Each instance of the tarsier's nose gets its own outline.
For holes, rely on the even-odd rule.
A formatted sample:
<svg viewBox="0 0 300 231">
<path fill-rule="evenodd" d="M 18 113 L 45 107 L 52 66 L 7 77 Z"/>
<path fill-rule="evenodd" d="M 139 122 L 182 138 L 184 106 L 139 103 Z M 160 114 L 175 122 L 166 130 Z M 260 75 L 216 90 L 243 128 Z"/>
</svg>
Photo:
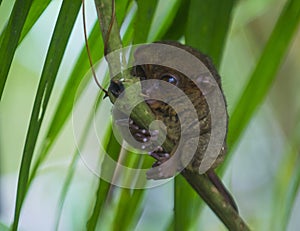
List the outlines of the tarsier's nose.
<svg viewBox="0 0 300 231">
<path fill-rule="evenodd" d="M 111 80 L 110 85 L 108 89 L 108 91 L 110 91 L 117 99 L 124 90 L 124 86 L 122 82 L 118 80 Z"/>
</svg>

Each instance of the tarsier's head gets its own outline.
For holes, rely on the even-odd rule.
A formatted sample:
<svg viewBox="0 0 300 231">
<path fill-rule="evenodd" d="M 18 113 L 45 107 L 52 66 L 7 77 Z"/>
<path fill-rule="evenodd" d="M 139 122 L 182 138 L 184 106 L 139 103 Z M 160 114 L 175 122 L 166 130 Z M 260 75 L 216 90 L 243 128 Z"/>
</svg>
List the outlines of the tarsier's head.
<svg viewBox="0 0 300 231">
<path fill-rule="evenodd" d="M 153 63 L 148 63 L 151 58 L 149 60 L 149 55 L 153 55 L 151 46 L 142 46 L 137 49 L 134 54 L 135 63 L 142 63 L 143 64 L 134 66 L 132 73 L 135 76 L 139 77 L 141 81 L 150 79 L 157 80 L 152 86 L 144 85 L 143 91 L 151 96 L 151 92 L 156 89 L 161 88 L 162 81 L 173 85 L 177 88 L 185 92 L 187 96 L 201 97 L 216 87 L 221 87 L 220 76 L 219 76 L 209 57 L 190 47 L 181 44 L 177 42 L 165 41 L 167 42 L 158 42 L 157 44 L 174 47 L 174 54 L 164 56 L 156 55 Z M 190 63 L 191 67 L 184 64 L 188 61 L 182 60 L 178 52 L 179 48 L 194 57 L 195 57 L 202 63 L 206 70 L 201 73 L 198 73 L 194 76 L 186 76 L 182 71 L 179 64 L 185 65 L 186 68 L 195 69 L 192 63 Z M 165 94 L 170 94 L 174 93 L 170 87 L 170 91 L 167 89 L 163 89 Z M 174 68 L 169 64 L 176 64 Z M 173 52 L 168 49 L 168 53 L 172 53 Z M 153 52 L 156 54 L 159 52 Z"/>
<path fill-rule="evenodd" d="M 159 65 L 159 59 L 164 60 L 164 57 L 159 56 L 154 58 L 155 59 L 154 63 L 151 63 L 149 56 L 153 55 L 152 50 L 151 43 L 150 46 L 146 45 L 142 45 L 135 50 L 134 55 L 134 62 L 135 64 L 132 68 L 131 74 L 136 77 L 140 78 L 141 81 L 152 79 L 155 80 L 161 80 L 165 82 L 169 83 L 184 91 L 188 94 L 194 92 L 199 92 L 199 88 L 191 78 L 186 76 L 177 68 L 172 68 L 167 65 Z M 207 75 L 201 73 L 196 80 L 202 85 L 204 90 L 209 90 L 216 82 L 220 86 L 220 78 L 209 57 L 190 47 L 179 43 L 174 41 L 163 41 L 161 42 L 156 42 L 156 44 L 161 44 L 175 47 L 177 49 L 181 49 L 189 53 L 193 56 L 200 60 L 206 67 L 209 74 Z M 124 89 L 120 81 L 112 81 L 111 85 L 109 90 L 113 91 L 114 95 L 117 96 L 121 94 Z M 171 59 L 169 58 L 167 63 L 176 63 L 180 58 L 177 53 Z M 157 81 L 156 85 L 151 87 L 153 89 L 158 88 L 160 81 Z M 149 94 L 152 89 L 148 89 Z M 211 81 L 213 77 L 215 81 Z M 182 62 L 180 60 L 179 62 L 184 63 L 182 59 Z"/>
<path fill-rule="evenodd" d="M 208 108 L 206 96 L 216 88 L 221 89 L 221 84 L 220 77 L 218 74 L 209 57 L 190 47 L 181 44 L 177 42 L 168 42 L 159 42 L 156 44 L 161 44 L 162 48 L 158 47 L 155 52 L 151 46 L 152 45 L 144 45 L 138 48 L 134 53 L 135 65 L 132 71 L 132 75 L 137 77 L 141 80 L 142 92 L 145 96 L 146 101 L 150 106 L 157 101 L 152 99 L 160 97 L 180 101 L 178 93 L 175 89 L 180 90 L 191 100 L 200 117 L 208 114 Z M 197 63 L 188 61 L 184 57 L 181 57 L 179 50 L 198 61 L 202 66 L 199 72 L 197 72 Z M 161 50 L 165 47 L 168 54 L 165 55 Z M 191 72 L 190 76 L 186 76 L 187 70 Z M 154 80 L 148 82 L 144 80 Z M 148 96 L 151 100 L 146 100 Z M 151 56 L 153 56 L 153 61 L 151 60 Z"/>
</svg>

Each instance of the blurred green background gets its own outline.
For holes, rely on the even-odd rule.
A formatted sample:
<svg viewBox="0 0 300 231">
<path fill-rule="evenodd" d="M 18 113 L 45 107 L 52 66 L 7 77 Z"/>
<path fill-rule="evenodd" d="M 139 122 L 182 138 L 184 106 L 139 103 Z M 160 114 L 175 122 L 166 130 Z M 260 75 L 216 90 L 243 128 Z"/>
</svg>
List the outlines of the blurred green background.
<svg viewBox="0 0 300 231">
<path fill-rule="evenodd" d="M 300 77 L 300 33 L 296 32 L 288 51 L 264 101 L 255 113 L 234 150 L 233 157 L 227 166 L 224 180 L 237 202 L 241 215 L 254 230 L 299 230 L 300 196 L 298 190 L 300 175 L 299 155 L 300 135 Z M 0 221 L 5 231 L 5 226 L 10 226 L 13 220 L 18 175 L 26 134 L 40 76 L 61 3 L 61 0 L 53 0 L 19 46 L 14 57 L 0 105 L 1 197 L 1 206 Z M 242 0 L 237 2 L 233 10 L 232 21 L 226 42 L 220 70 L 224 90 L 230 115 L 233 111 L 255 66 L 286 1 L 282 0 Z M 29 191 L 22 209 L 19 226 L 21 230 L 54 230 L 57 219 L 60 195 L 76 146 L 71 118 L 69 118 L 48 156 L 46 161 L 41 165 Z M 97 177 L 79 160 L 75 171 L 75 175 L 69 187 L 60 218 L 59 230 L 84 230 L 92 209 L 97 185 Z M 135 230 L 166 230 L 172 217 L 173 201 L 173 181 L 146 191 L 139 208 Z M 58 101 L 78 56 L 84 44 L 81 13 L 79 14 L 66 49 L 39 136 L 37 147 L 39 147 L 50 123 Z M 194 214 L 195 221 L 189 230 L 227 230 L 209 209 L 205 208 L 201 214 Z M 172 6 L 177 1 L 167 0 L 160 0 L 156 9 L 147 41 L 152 41 L 157 35 Z M 109 230 L 119 207 L 117 194 L 111 205 L 111 209 L 106 210 L 101 230 Z M 13 5 L 13 1 L 3 0 L 0 9 L 0 29 L 5 26 Z M 90 31 L 97 17 L 93 1 L 87 1 L 86 6 L 88 28 Z M 131 3 L 129 7 L 127 20 L 122 27 L 121 33 L 125 32 L 131 16 L 137 9 L 136 3 Z M 110 107 L 110 100 L 104 100 L 102 107 Z M 106 116 L 111 113 L 107 109 Z"/>
</svg>

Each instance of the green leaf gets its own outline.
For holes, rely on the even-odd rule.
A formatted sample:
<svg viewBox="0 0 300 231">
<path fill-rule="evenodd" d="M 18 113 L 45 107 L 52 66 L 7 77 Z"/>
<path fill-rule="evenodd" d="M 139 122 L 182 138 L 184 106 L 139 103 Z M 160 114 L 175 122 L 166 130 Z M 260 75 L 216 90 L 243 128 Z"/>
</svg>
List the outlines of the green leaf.
<svg viewBox="0 0 300 231">
<path fill-rule="evenodd" d="M 40 154 L 31 174 L 31 181 L 35 176 L 38 168 L 48 155 L 49 151 L 70 114 L 74 103 L 75 94 L 80 97 L 81 92 L 78 91 L 79 84 L 81 84 L 81 90 L 83 90 L 88 81 L 82 79 L 90 67 L 89 61 L 85 46 L 82 49 L 82 50 L 65 87 L 62 95 L 46 136 L 47 142 L 44 143 Z M 103 43 L 101 38 L 100 40 L 100 29 L 97 21 L 95 24 L 89 37 L 88 42 L 90 50 L 91 59 L 96 62 L 103 57 Z M 97 196 L 97 201 L 95 205 L 93 214 L 91 216 L 87 226 L 91 229 L 95 227 L 97 223 L 96 219 L 99 215 L 103 205 L 103 197 L 107 196 L 106 191 L 110 188 L 110 184 L 104 181 L 100 180 Z M 71 164 L 61 196 L 61 201 L 63 201 L 74 173 L 73 171 L 77 158 L 74 157 Z M 127 8 L 119 7 L 124 5 L 128 6 L 124 0 L 121 5 L 116 2 L 116 11 L 117 17 L 122 24 L 126 15 Z M 125 32 L 124 39 L 125 43 L 127 43 L 131 40 L 132 32 L 131 28 L 129 26 L 129 30 Z M 108 131 L 105 136 L 112 140 L 109 141 L 111 146 L 115 139 L 111 137 L 111 131 Z M 119 153 L 119 151 L 114 150 L 114 153 Z M 81 139 L 85 139 L 84 134 Z M 60 206 L 59 211 L 60 212 L 62 208 Z M 111 151 L 113 150 L 107 150 L 107 152 Z"/>
<path fill-rule="evenodd" d="M 55 230 L 58 230 L 63 207 L 66 197 L 68 191 L 75 173 L 76 168 L 80 154 L 79 148 L 76 148 L 75 152 L 72 159 L 68 169 L 67 174 L 62 190 L 60 194 L 57 211 L 56 216 L 56 221 Z M 87 140 L 88 136 L 89 129 L 90 129 L 93 121 L 94 115 L 94 111 L 92 110 L 89 115 L 83 130 L 81 134 L 80 135 L 80 139 L 78 145 L 78 147 L 83 147 Z M 99 96 L 95 99 L 94 105 L 96 105 L 94 110 L 97 110 L 103 101 L 97 99 L 102 99 L 104 94 L 103 92 L 100 92 Z M 104 142 L 104 147 L 106 147 L 109 142 L 109 140 L 110 136 L 105 136 L 106 139 L 102 142 Z M 111 128 L 110 128 L 108 132 L 111 132 Z"/>
<path fill-rule="evenodd" d="M 158 1 L 159 0 L 136 0 L 138 7 L 137 14 L 135 18 L 134 33 L 134 38 L 133 43 L 136 44 L 141 43 L 145 43 L 147 40 L 151 25 L 155 11 Z"/>
<path fill-rule="evenodd" d="M 144 197 L 146 191 L 142 189 L 135 189 L 132 194 L 130 199 L 127 204 L 127 205 L 128 206 L 123 209 L 124 213 L 123 220 L 125 221 L 124 226 L 124 230 L 133 230 L 137 225 L 142 212 L 141 204 Z"/>
<path fill-rule="evenodd" d="M 14 219 L 12 230 L 17 230 L 21 209 L 26 193 L 31 162 L 37 139 L 43 119 L 51 93 L 62 58 L 75 21 L 81 4 L 80 0 L 72 1 L 74 0 L 67 0 L 63 2 L 57 21 L 55 28 L 48 51 L 41 77 L 36 96 L 28 130 L 25 143 L 19 175 L 18 184 L 17 195 Z"/>
<path fill-rule="evenodd" d="M 185 190 L 191 188 L 190 186 L 184 178 L 180 175 L 178 175 L 175 179 L 175 193 L 174 198 L 175 196 L 174 213 L 175 211 L 174 218 L 174 230 L 186 230 L 191 227 L 196 223 L 197 223 L 197 219 L 195 218 L 199 213 L 202 204 L 199 204 L 199 195 L 193 190 Z M 189 201 L 194 202 L 192 203 L 187 203 L 187 197 Z"/>
<path fill-rule="evenodd" d="M 79 84 L 83 84 L 81 90 L 83 90 L 89 79 L 82 80 L 84 76 L 90 68 L 89 58 L 85 46 L 83 46 L 79 56 L 68 79 L 68 80 L 58 104 L 48 130 L 45 138 L 46 142 L 43 143 L 41 150 L 32 170 L 29 182 L 31 182 L 35 176 L 38 168 L 42 162 L 46 159 L 48 153 L 58 136 L 70 114 L 73 107 L 75 95 L 76 93 L 78 96 L 82 93 L 78 90 Z M 91 58 L 95 63 L 100 60 L 103 56 L 103 43 L 101 37 L 100 29 L 97 21 L 96 21 L 88 39 L 88 43 L 90 48 L 90 52 Z M 127 8 L 121 8 L 128 5 L 128 1 L 122 1 L 120 5 L 116 2 L 116 11 L 117 17 L 122 24 L 126 15 Z M 124 34 L 127 35 L 128 33 Z"/>
<path fill-rule="evenodd" d="M 33 0 L 33 1 L 28 14 L 26 18 L 26 20 L 22 30 L 18 44 L 20 44 L 36 22 L 41 15 L 47 7 L 51 1 L 52 0 Z M 5 26 L 0 36 L 0 40 L 1 42 L 3 38 L 6 30 L 7 30 L 7 26 Z"/>
<path fill-rule="evenodd" d="M 58 206 L 56 214 L 56 220 L 55 218 L 56 223 L 55 224 L 55 230 L 59 230 L 59 225 L 65 200 L 70 186 L 75 173 L 76 168 L 80 155 L 78 154 L 80 154 L 78 150 L 76 150 L 74 154 L 70 164 L 68 168 L 67 175 L 64 182 L 63 187 L 60 194 L 58 201 Z"/>
<path fill-rule="evenodd" d="M 27 17 L 20 37 L 19 44 L 21 43 L 21 42 L 28 33 L 44 11 L 48 6 L 50 4 L 51 0 L 34 0 L 31 7 Z"/>
<path fill-rule="evenodd" d="M 295 126 L 294 133 L 287 143 L 286 153 L 283 154 L 283 159 L 278 170 L 275 185 L 273 192 L 273 203 L 272 216 L 275 221 L 270 224 L 271 230 L 288 230 L 288 223 L 292 215 L 293 206 L 295 203 L 300 187 L 300 160 L 299 156 L 300 136 L 300 121 L 299 119 Z"/>
<path fill-rule="evenodd" d="M 185 29 L 186 27 L 189 10 L 190 2 L 192 0 L 180 0 L 178 5 L 178 11 L 176 14 L 174 19 L 173 19 L 172 23 L 168 28 L 168 29 L 163 36 L 163 40 L 179 40 L 185 33 Z"/>
<path fill-rule="evenodd" d="M 240 98 L 233 111 L 229 125 L 228 142 L 228 146 L 232 152 L 241 136 L 258 107 L 263 101 L 271 86 L 273 81 L 276 77 L 276 74 L 283 60 L 295 33 L 299 25 L 300 13 L 300 1 L 296 0 L 288 0 L 279 18 L 267 43 L 255 68 Z M 227 157 L 226 162 L 230 159 Z"/>
<path fill-rule="evenodd" d="M 130 203 L 131 195 L 130 189 L 122 189 L 121 192 L 121 194 L 119 198 L 117 209 L 115 213 L 115 214 L 112 226 L 113 226 L 112 230 L 115 231 L 122 230 L 126 230 L 128 229 L 128 225 L 125 225 L 123 224 L 126 223 L 128 224 L 128 221 L 124 220 L 125 213 L 127 213 L 127 206 L 129 201 Z M 131 220 L 132 220 L 133 216 L 133 214 L 128 218 Z"/>
<path fill-rule="evenodd" d="M 153 20 L 151 24 L 151 28 L 149 32 L 148 38 L 148 42 L 159 40 L 161 40 L 164 34 L 169 30 L 170 26 L 174 24 L 174 19 L 176 16 L 178 11 L 180 11 L 181 7 L 183 7 L 185 0 L 162 0 L 158 2 L 154 16 Z M 185 21 L 185 18 L 181 18 L 181 20 Z"/>
<path fill-rule="evenodd" d="M 0 231 L 9 231 L 10 230 L 9 227 L 1 223 L 0 224 Z M 1 5 L 1 0 L 0 3 Z"/>
<path fill-rule="evenodd" d="M 113 230 L 119 230 L 121 229 L 125 231 L 128 230 L 132 230 L 135 226 L 137 224 L 141 209 L 140 207 L 142 199 L 144 198 L 145 190 L 141 189 L 130 189 L 122 188 L 118 203 L 113 222 Z M 153 162 L 152 158 L 145 158 L 145 156 L 137 155 L 132 154 L 134 153 L 128 152 L 127 155 L 127 160 L 125 165 L 133 169 L 142 169 L 149 168 Z M 140 175 L 142 176 L 138 176 L 137 182 L 141 188 L 141 186 L 139 182 L 139 178 L 144 180 L 144 176 Z M 134 180 L 131 177 L 129 180 L 130 181 Z"/>
<path fill-rule="evenodd" d="M 96 229 L 97 224 L 103 216 L 102 215 L 105 204 L 105 202 L 108 197 L 109 191 L 111 187 L 111 184 L 101 179 L 100 178 L 96 196 L 97 194 L 96 201 L 94 207 L 93 212 L 88 221 L 86 226 L 88 231 L 92 231 Z M 105 152 L 110 154 L 112 159 L 117 159 L 121 149 L 120 145 L 113 134 L 111 126 L 110 126 L 105 136 L 106 137 L 108 142 L 106 146 L 105 147 Z M 102 168 L 101 171 L 109 172 L 113 174 L 115 170 L 109 169 L 107 169 L 108 165 L 102 164 Z M 104 159 L 103 164 L 105 161 Z"/>
<path fill-rule="evenodd" d="M 193 47 L 197 48 L 205 54 L 208 54 L 212 59 L 217 69 L 220 65 L 223 51 L 228 30 L 231 20 L 231 15 L 235 0 L 223 0 L 225 1 L 213 0 L 207 1 L 191 0 L 190 4 L 190 8 L 188 16 L 188 22 L 186 28 L 185 36 L 187 44 Z"/>
<path fill-rule="evenodd" d="M 35 176 L 38 168 L 47 156 L 50 149 L 54 143 L 62 129 L 72 110 L 76 93 L 77 94 L 80 95 L 80 91 L 78 90 L 79 84 L 82 84 L 81 92 L 84 89 L 84 85 L 88 84 L 89 78 L 83 78 L 89 69 L 90 67 L 89 61 L 87 53 L 85 46 L 82 48 L 79 56 L 68 79 L 67 83 L 60 98 L 58 105 L 56 109 L 45 138 L 44 137 L 45 142 L 43 142 L 41 150 L 37 159 L 32 169 L 29 182 L 31 182 Z M 96 22 L 93 28 L 88 40 L 90 48 L 90 54 L 93 61 L 97 62 L 102 57 L 103 53 L 103 44 L 100 38 L 100 31 L 98 23 Z"/>
<path fill-rule="evenodd" d="M 129 13 L 127 12 L 130 4 L 131 1 L 132 3 L 132 0 L 116 0 L 115 4 L 116 6 L 115 5 L 116 11 L 116 17 L 118 25 L 122 25 L 123 22 L 125 17 L 126 17 L 126 13 Z"/>
<path fill-rule="evenodd" d="M 1 100 L 4 89 L 5 84 L 11 64 L 13 58 L 19 41 L 24 24 L 29 11 L 33 0 L 16 0 L 8 23 L 7 28 L 4 33 L 2 40 L 1 38 L 0 51 L 1 49 L 0 56 L 0 100 Z"/>
<path fill-rule="evenodd" d="M 73 106 L 75 94 L 79 95 L 82 93 L 77 90 L 80 83 L 83 87 L 80 89 L 84 89 L 84 85 L 86 85 L 88 81 L 83 82 L 83 77 L 90 67 L 89 59 L 87 53 L 85 45 L 81 50 L 80 54 L 72 71 L 72 72 L 68 78 L 68 81 L 64 89 L 53 117 L 51 122 L 45 140 L 48 142 L 44 142 L 39 156 L 33 168 L 32 175 L 31 173 L 30 181 L 33 179 L 39 166 L 45 159 L 49 151 L 56 139 L 59 133 L 62 129 L 65 123 L 69 116 Z M 94 25 L 90 35 L 88 39 L 88 43 L 90 48 L 90 52 L 91 58 L 95 63 L 100 60 L 103 56 L 103 44 L 102 39 L 98 39 L 101 37 L 99 26 L 97 20 Z M 120 2 L 118 0 L 116 3 L 116 16 L 119 22 L 122 23 L 126 15 L 127 8 L 129 5 L 129 0 Z M 127 36 L 124 40 L 129 41 L 128 32 L 124 35 Z"/>
<path fill-rule="evenodd" d="M 288 223 L 290 219 L 292 213 L 292 209 L 293 209 L 299 192 L 300 186 L 300 164 L 299 155 L 298 158 L 295 163 L 295 165 L 293 171 L 292 178 L 289 185 L 286 196 L 286 207 L 285 212 L 281 219 L 282 219 L 282 225 L 284 230 L 287 230 L 288 228 Z M 297 152 L 293 154 L 298 154 L 298 152 Z"/>
</svg>

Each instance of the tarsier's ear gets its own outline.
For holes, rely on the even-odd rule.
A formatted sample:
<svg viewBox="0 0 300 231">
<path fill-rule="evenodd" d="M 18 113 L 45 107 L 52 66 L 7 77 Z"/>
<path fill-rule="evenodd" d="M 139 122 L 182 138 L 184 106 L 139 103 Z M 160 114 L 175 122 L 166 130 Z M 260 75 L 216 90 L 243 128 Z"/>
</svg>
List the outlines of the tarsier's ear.
<svg viewBox="0 0 300 231">
<path fill-rule="evenodd" d="M 138 77 L 142 79 L 145 79 L 146 77 L 146 75 L 142 65 L 137 65 L 133 67 L 132 68 L 131 74 L 136 77 Z"/>
<path fill-rule="evenodd" d="M 140 45 L 142 46 L 138 46 L 134 51 L 134 64 L 138 64 L 143 63 L 143 59 L 144 61 L 147 57 L 148 55 L 148 49 L 146 49 L 150 46 L 148 45 Z"/>
<path fill-rule="evenodd" d="M 212 73 L 204 73 L 200 75 L 196 78 L 197 85 L 200 86 L 200 89 L 203 95 L 207 95 L 218 87 L 218 85 L 216 81 L 211 74 Z"/>
</svg>

